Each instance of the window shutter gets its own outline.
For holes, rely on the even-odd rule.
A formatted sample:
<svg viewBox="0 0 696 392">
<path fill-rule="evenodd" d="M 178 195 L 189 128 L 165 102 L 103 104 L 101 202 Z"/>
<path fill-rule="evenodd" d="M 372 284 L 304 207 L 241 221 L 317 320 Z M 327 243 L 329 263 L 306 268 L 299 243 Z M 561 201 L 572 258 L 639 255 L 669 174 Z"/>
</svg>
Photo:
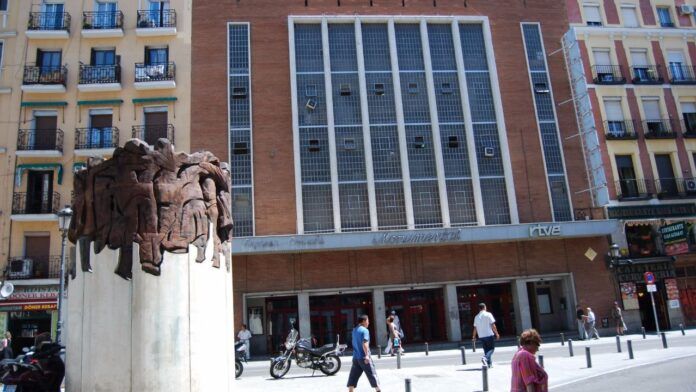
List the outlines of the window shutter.
<svg viewBox="0 0 696 392">
<path fill-rule="evenodd" d="M 623 121 L 624 119 L 621 105 L 621 101 L 617 100 L 610 100 L 604 102 L 605 106 L 605 109 L 607 120 L 612 121 Z"/>
<path fill-rule="evenodd" d="M 659 120 L 661 117 L 659 106 L 659 100 L 643 100 L 643 106 L 644 110 L 645 120 Z"/>
<path fill-rule="evenodd" d="M 610 52 L 605 50 L 594 50 L 593 53 L 595 60 L 595 64 L 598 65 L 611 65 Z"/>
<path fill-rule="evenodd" d="M 696 103 L 694 102 L 683 102 L 682 101 L 681 106 L 682 113 L 696 113 Z"/>
<path fill-rule="evenodd" d="M 648 65 L 647 52 L 643 51 L 631 51 L 631 57 L 633 64 L 631 65 L 636 66 L 643 66 Z"/>
<path fill-rule="evenodd" d="M 601 23 L 602 21 L 600 10 L 598 5 L 585 5 L 584 8 L 587 22 L 596 22 Z"/>
<path fill-rule="evenodd" d="M 622 7 L 621 9 L 623 20 L 624 27 L 638 27 L 639 23 L 637 18 L 636 7 Z"/>
</svg>

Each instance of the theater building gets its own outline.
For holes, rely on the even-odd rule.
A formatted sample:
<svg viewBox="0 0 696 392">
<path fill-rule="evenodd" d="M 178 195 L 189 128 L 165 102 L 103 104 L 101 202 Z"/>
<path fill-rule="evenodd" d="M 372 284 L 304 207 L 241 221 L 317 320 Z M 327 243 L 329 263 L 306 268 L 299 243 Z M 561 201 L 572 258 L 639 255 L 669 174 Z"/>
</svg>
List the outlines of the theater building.
<svg viewBox="0 0 696 392">
<path fill-rule="evenodd" d="M 575 329 L 575 305 L 592 306 L 600 318 L 608 317 L 612 301 L 619 298 L 606 261 L 610 235 L 619 229 L 615 221 L 605 220 L 600 204 L 608 196 L 594 185 L 602 176 L 587 172 L 574 104 L 559 104 L 572 98 L 560 39 L 569 28 L 565 3 L 547 0 L 499 3 L 478 1 L 349 0 L 225 1 L 204 0 L 193 2 L 191 149 L 208 149 L 232 162 L 234 231 L 233 260 L 236 319 L 250 326 L 253 353 L 271 351 L 295 324 L 302 336 L 315 335 L 320 344 L 346 339 L 359 314 L 370 314 L 376 340 L 383 343 L 386 336 L 385 313 L 396 310 L 409 342 L 459 341 L 469 337 L 478 302 L 486 302 L 496 317 L 502 335 L 513 336 L 532 325 L 544 332 Z"/>
</svg>

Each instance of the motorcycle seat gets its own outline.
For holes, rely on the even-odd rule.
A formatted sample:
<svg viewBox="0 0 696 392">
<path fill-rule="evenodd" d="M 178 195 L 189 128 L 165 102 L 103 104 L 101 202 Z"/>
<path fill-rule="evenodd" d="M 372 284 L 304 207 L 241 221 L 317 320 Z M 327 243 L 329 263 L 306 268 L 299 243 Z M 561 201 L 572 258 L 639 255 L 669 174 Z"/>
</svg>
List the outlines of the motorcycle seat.
<svg viewBox="0 0 696 392">
<path fill-rule="evenodd" d="M 313 355 L 320 356 L 332 351 L 335 349 L 333 344 L 328 344 L 321 347 L 315 348 L 310 348 L 308 349 Z"/>
</svg>

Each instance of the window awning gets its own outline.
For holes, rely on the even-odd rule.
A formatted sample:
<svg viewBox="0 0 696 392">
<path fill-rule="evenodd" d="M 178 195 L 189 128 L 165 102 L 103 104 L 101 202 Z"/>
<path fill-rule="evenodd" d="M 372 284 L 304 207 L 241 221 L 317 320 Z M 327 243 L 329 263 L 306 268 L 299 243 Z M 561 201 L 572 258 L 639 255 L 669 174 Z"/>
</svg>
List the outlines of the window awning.
<svg viewBox="0 0 696 392">
<path fill-rule="evenodd" d="M 68 103 L 65 101 L 35 101 L 31 102 L 23 101 L 25 102 L 21 102 L 21 107 L 62 107 L 67 106 Z"/>
<path fill-rule="evenodd" d="M 21 186 L 22 177 L 24 171 L 29 170 L 57 170 L 57 183 L 62 185 L 63 168 L 61 164 L 57 163 L 37 163 L 35 164 L 23 164 L 17 165 L 15 173 L 15 182 L 17 187 Z"/>
<path fill-rule="evenodd" d="M 105 100 L 81 100 L 77 102 L 78 107 L 79 106 L 85 106 L 106 105 L 120 105 L 124 102 L 123 101 L 122 99 L 107 99 Z"/>
<path fill-rule="evenodd" d="M 158 102 L 168 102 L 177 101 L 177 97 L 153 97 L 151 98 L 133 98 L 132 101 L 135 104 L 151 103 Z"/>
</svg>

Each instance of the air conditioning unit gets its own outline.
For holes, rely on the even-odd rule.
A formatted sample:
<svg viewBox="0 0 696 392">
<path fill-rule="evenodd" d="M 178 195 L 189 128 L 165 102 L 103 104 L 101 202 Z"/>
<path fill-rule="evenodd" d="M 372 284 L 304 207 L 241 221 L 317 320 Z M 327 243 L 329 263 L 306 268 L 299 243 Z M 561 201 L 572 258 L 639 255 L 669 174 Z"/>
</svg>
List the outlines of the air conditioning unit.
<svg viewBox="0 0 696 392">
<path fill-rule="evenodd" d="M 692 179 L 690 179 L 685 181 L 685 186 L 687 191 L 692 192 L 696 192 L 696 180 Z"/>
<path fill-rule="evenodd" d="M 33 259 L 15 259 L 10 262 L 10 267 L 8 275 L 10 279 L 14 279 L 29 278 L 32 276 L 33 268 Z"/>
<path fill-rule="evenodd" d="M 681 14 L 693 14 L 694 12 L 694 7 L 690 5 L 686 4 L 682 4 L 679 9 Z"/>
</svg>

